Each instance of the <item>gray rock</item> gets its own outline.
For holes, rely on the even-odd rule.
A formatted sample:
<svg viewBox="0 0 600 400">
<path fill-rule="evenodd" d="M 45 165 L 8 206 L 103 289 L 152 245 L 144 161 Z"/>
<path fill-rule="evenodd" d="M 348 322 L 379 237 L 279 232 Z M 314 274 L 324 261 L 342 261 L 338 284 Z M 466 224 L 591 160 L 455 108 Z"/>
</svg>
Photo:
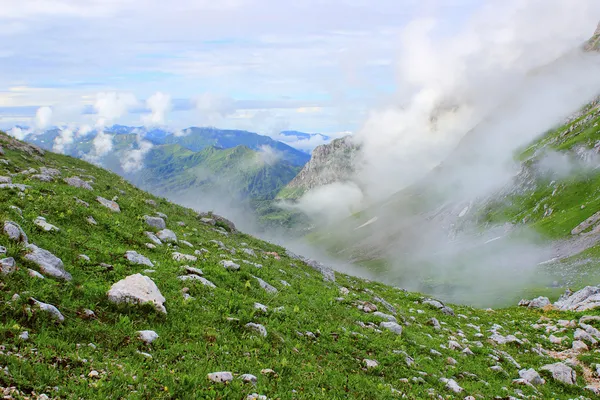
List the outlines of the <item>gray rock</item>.
<svg viewBox="0 0 600 400">
<path fill-rule="evenodd" d="M 582 329 L 578 328 L 577 328 L 574 333 L 574 340 L 577 340 L 586 342 L 594 346 L 597 342 L 590 334 Z"/>
<path fill-rule="evenodd" d="M 222 260 L 221 262 L 220 260 L 221 265 L 226 269 L 233 270 L 239 270 L 240 268 L 239 264 L 237 264 L 234 262 L 230 260 Z"/>
<path fill-rule="evenodd" d="M 19 335 L 19 339 L 23 340 L 24 341 L 30 340 L 29 339 L 29 335 L 28 331 L 24 331 Z"/>
<path fill-rule="evenodd" d="M 0 259 L 0 274 L 5 275 L 12 273 L 16 270 L 16 263 L 13 257 L 9 257 L 9 258 Z"/>
<path fill-rule="evenodd" d="M 432 306 L 435 308 L 439 309 L 444 314 L 453 316 L 455 315 L 453 309 L 449 307 L 444 305 L 441 301 L 433 299 L 428 299 L 423 301 L 423 304 L 427 304 Z"/>
<path fill-rule="evenodd" d="M 432 325 L 435 330 L 440 330 L 441 328 L 441 326 L 439 322 L 436 318 L 432 318 L 428 321 L 428 325 Z"/>
<path fill-rule="evenodd" d="M 49 232 L 53 231 L 57 232 L 61 230 L 60 229 L 52 224 L 48 223 L 44 217 L 39 216 L 33 221 L 36 226 L 37 226 L 44 231 Z"/>
<path fill-rule="evenodd" d="M 126 251 L 125 257 L 130 263 L 138 265 L 144 265 L 150 267 L 154 267 L 154 264 L 146 257 L 140 254 L 135 251 Z"/>
<path fill-rule="evenodd" d="M 86 219 L 87 222 L 91 225 L 97 225 L 97 223 L 95 219 L 91 216 L 88 216 Z"/>
<path fill-rule="evenodd" d="M 164 242 L 177 243 L 177 238 L 176 234 L 172 231 L 168 229 L 164 229 L 156 233 L 156 235 L 160 240 Z"/>
<path fill-rule="evenodd" d="M 10 177 L 4 176 L 0 176 L 0 184 L 11 184 L 12 182 L 12 178 Z"/>
<path fill-rule="evenodd" d="M 43 275 L 36 271 L 31 269 L 27 269 L 29 276 L 33 278 L 41 279 L 45 279 L 45 277 Z"/>
<path fill-rule="evenodd" d="M 100 196 L 99 195 L 96 199 L 99 203 L 110 210 L 114 212 L 119 212 L 121 211 L 119 206 L 115 201 L 106 199 Z"/>
<path fill-rule="evenodd" d="M 61 322 L 63 322 L 65 318 L 64 317 L 58 309 L 54 306 L 53 305 L 41 302 L 33 298 L 31 298 L 31 300 L 35 306 L 37 306 L 40 310 L 48 313 L 55 319 Z"/>
<path fill-rule="evenodd" d="M 248 323 L 244 326 L 248 329 L 253 330 L 261 335 L 261 336 L 266 337 L 267 335 L 267 331 L 265 327 L 263 325 L 254 323 Z"/>
<path fill-rule="evenodd" d="M 363 363 L 364 363 L 367 369 L 379 367 L 379 363 L 375 360 L 367 359 L 363 359 Z"/>
<path fill-rule="evenodd" d="M 156 207 L 157 205 L 156 201 L 155 201 L 151 199 L 146 199 L 144 202 L 149 205 L 154 206 L 152 207 Z"/>
<path fill-rule="evenodd" d="M 533 369 L 529 368 L 531 369 L 524 369 L 519 371 L 519 375 L 521 379 L 522 379 L 526 382 L 535 386 L 544 384 L 545 380 L 540 376 L 538 372 Z"/>
<path fill-rule="evenodd" d="M 261 287 L 266 291 L 273 294 L 277 293 L 278 291 L 277 289 L 260 278 L 255 276 L 253 276 L 258 282 Z"/>
<path fill-rule="evenodd" d="M 154 217 L 146 215 L 144 215 L 143 218 L 146 224 L 154 228 L 161 230 L 166 228 L 166 224 L 163 218 L 159 217 Z"/>
<path fill-rule="evenodd" d="M 563 383 L 571 385 L 575 385 L 577 381 L 576 378 L 576 372 L 570 367 L 565 364 L 559 362 L 559 363 L 545 365 L 540 369 L 542 370 L 551 372 L 554 379 Z"/>
<path fill-rule="evenodd" d="M 385 319 L 390 322 L 397 322 L 397 320 L 394 316 L 377 311 L 372 313 L 372 315 L 377 317 Z"/>
<path fill-rule="evenodd" d="M 61 172 L 57 169 L 44 167 L 40 167 L 40 173 L 46 175 L 48 175 L 52 177 L 60 176 L 61 174 Z"/>
<path fill-rule="evenodd" d="M 193 244 L 187 241 L 183 240 L 179 240 L 179 243 L 187 246 L 191 248 L 195 247 L 194 246 Z"/>
<path fill-rule="evenodd" d="M 31 179 L 35 179 L 40 181 L 43 182 L 53 182 L 54 180 L 54 178 L 52 176 L 44 174 L 36 174 L 31 176 Z"/>
<path fill-rule="evenodd" d="M 458 385 L 458 383 L 454 380 L 453 379 L 441 378 L 440 381 L 445 384 L 445 388 L 455 393 L 459 393 L 463 391 L 464 389 Z"/>
<path fill-rule="evenodd" d="M 386 321 L 388 322 L 381 322 L 379 326 L 382 328 L 386 329 L 398 335 L 402 335 L 402 327 L 398 324 L 395 322 Z"/>
<path fill-rule="evenodd" d="M 109 301 L 116 303 L 128 303 L 137 304 L 152 303 L 158 311 L 166 314 L 166 310 L 164 306 L 165 299 L 154 282 L 148 277 L 138 273 L 127 277 L 113 284 L 107 294 Z"/>
<path fill-rule="evenodd" d="M 174 252 L 172 255 L 173 260 L 178 261 L 188 261 L 193 262 L 197 261 L 197 257 L 192 255 L 185 254 L 177 252 Z"/>
<path fill-rule="evenodd" d="M 19 242 L 26 244 L 28 243 L 28 239 L 25 233 L 18 224 L 12 221 L 6 221 L 4 224 L 4 232 L 8 237 L 9 239 L 14 241 Z"/>
<path fill-rule="evenodd" d="M 87 208 L 89 207 L 89 203 L 86 202 L 76 197 L 74 197 L 76 204 L 83 206 Z"/>
<path fill-rule="evenodd" d="M 257 377 L 251 374 L 243 374 L 239 376 L 239 380 L 240 379 L 245 383 L 249 383 L 256 384 L 257 382 Z"/>
<path fill-rule="evenodd" d="M 188 275 L 179 276 L 178 279 L 182 281 L 198 281 L 203 284 L 203 285 L 211 288 L 215 288 L 216 286 L 210 281 L 198 275 L 192 274 Z"/>
<path fill-rule="evenodd" d="M 562 297 L 554 304 L 559 310 L 566 311 L 584 311 L 596 308 L 600 306 L 600 286 L 588 286 L 566 297 Z"/>
<path fill-rule="evenodd" d="M 521 300 L 518 305 L 520 306 L 524 306 L 530 308 L 542 308 L 546 306 L 551 304 L 550 300 L 546 297 L 541 296 L 531 300 Z"/>
<path fill-rule="evenodd" d="M 150 344 L 160 337 L 159 336 L 155 331 L 151 330 L 144 330 L 140 331 L 137 331 L 137 338 L 146 344 Z"/>
<path fill-rule="evenodd" d="M 162 241 L 153 233 L 147 231 L 143 233 L 155 244 L 158 245 L 162 245 Z"/>
<path fill-rule="evenodd" d="M 254 304 L 254 308 L 258 310 L 263 312 L 267 312 L 268 311 L 268 307 L 267 306 L 260 303 L 255 302 Z"/>
<path fill-rule="evenodd" d="M 29 188 L 30 188 L 30 186 L 22 184 L 0 184 L 0 189 L 6 189 L 11 190 L 9 189 L 14 189 L 18 190 L 22 192 Z"/>
<path fill-rule="evenodd" d="M 88 190 L 93 190 L 93 187 L 87 182 L 83 180 L 79 177 L 78 176 L 74 176 L 64 179 L 64 181 L 70 186 L 71 186 Z"/>
<path fill-rule="evenodd" d="M 221 372 L 208 373 L 207 377 L 208 379 L 213 382 L 218 383 L 224 383 L 229 382 L 233 380 L 233 376 L 231 372 L 223 371 Z"/>
<path fill-rule="evenodd" d="M 29 251 L 24 258 L 36 264 L 39 268 L 42 274 L 69 281 L 72 279 L 71 275 L 65 271 L 63 261 L 50 252 L 33 244 L 30 244 L 25 247 Z"/>
<path fill-rule="evenodd" d="M 2 246 L 0 246 L 0 255 L 3 255 L 7 253 L 7 251 L 6 247 Z"/>
<path fill-rule="evenodd" d="M 212 219 L 216 222 L 214 223 L 226 227 L 226 231 L 230 233 L 236 233 L 238 232 L 233 222 L 223 217 L 216 214 L 210 213 L 199 213 L 198 216 L 198 220 L 199 218 L 201 222 L 204 218 Z"/>
<path fill-rule="evenodd" d="M 200 269 L 192 267 L 186 265 L 186 266 L 183 267 L 188 274 L 193 274 L 202 276 L 203 275 L 203 271 Z"/>
</svg>

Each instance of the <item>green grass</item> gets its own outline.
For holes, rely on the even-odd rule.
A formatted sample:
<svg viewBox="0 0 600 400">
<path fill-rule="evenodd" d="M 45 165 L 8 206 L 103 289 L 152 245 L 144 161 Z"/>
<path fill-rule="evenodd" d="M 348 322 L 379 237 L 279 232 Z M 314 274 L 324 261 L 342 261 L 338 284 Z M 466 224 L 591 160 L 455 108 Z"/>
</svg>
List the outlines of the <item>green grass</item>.
<svg viewBox="0 0 600 400">
<path fill-rule="evenodd" d="M 454 306 L 456 313 L 465 317 L 447 316 L 421 302 L 423 295 L 337 273 L 337 283 L 324 282 L 321 274 L 303 263 L 286 257 L 284 249 L 245 234 L 223 235 L 200 223 L 193 211 L 145 193 L 114 174 L 69 157 L 48 153 L 40 160 L 4 146 L 9 166 L 0 165 L 0 175 L 14 174 L 26 168 L 45 166 L 60 168 L 63 176 L 86 175 L 94 176 L 94 192 L 71 187 L 60 180 L 46 184 L 17 173 L 12 181 L 32 186 L 21 196 L 15 190 L 0 190 L 0 221 L 15 220 L 27 233 L 31 242 L 58 255 L 74 278 L 71 282 L 29 278 L 26 268 L 36 268 L 24 259 L 24 249 L 0 234 L 0 242 L 17 261 L 18 271 L 0 278 L 0 336 L 3 349 L 0 355 L 0 364 L 9 374 L 0 373 L 0 386 L 14 386 L 24 393 L 44 393 L 56 398 L 197 399 L 241 399 L 254 392 L 281 399 L 397 399 L 391 387 L 413 399 L 430 398 L 430 389 L 446 398 L 463 399 L 467 394 L 487 398 L 515 394 L 516 389 L 533 396 L 533 388 L 512 386 L 511 380 L 518 377 L 518 369 L 507 362 L 500 362 L 507 373 L 495 373 L 488 368 L 496 364 L 488 355 L 497 348 L 509 352 L 523 367 L 536 368 L 555 361 L 529 351 L 537 342 L 550 349 L 552 345 L 530 326 L 543 314 L 553 319 L 577 318 L 576 314 L 524 310 L 516 307 L 489 312 L 465 306 Z M 193 265 L 204 270 L 204 276 L 216 284 L 216 289 L 177 280 L 182 265 L 171 258 L 172 247 L 165 245 L 148 250 L 143 232 L 148 229 L 141 217 L 159 211 L 168 215 L 167 225 L 181 238 L 210 251 Z M 147 306 L 118 306 L 108 302 L 106 293 L 112 284 L 129 275 L 142 272 L 147 267 L 128 264 L 122 255 L 128 250 L 135 250 L 153 260 L 156 272 L 150 274 L 165 297 L 168 314 L 162 316 Z M 357 321 L 378 323 L 382 320 L 357 309 L 356 300 L 372 301 L 384 312 L 388 312 L 373 296 L 384 299 L 397 309 L 396 318 L 407 321 L 401 336 L 358 326 Z M 504 334 L 519 332 L 530 344 L 494 346 L 484 338 L 477 338 L 469 322 L 479 326 L 486 337 L 492 324 L 504 325 Z M 577 387 L 568 387 L 550 380 L 538 389 L 537 398 L 571 398 L 584 394 L 582 378 Z M 208 372 L 231 371 L 235 374 L 250 373 L 259 377 L 256 387 L 235 380 L 230 384 L 211 384 L 207 379 Z M 54 305 L 65 315 L 65 323 L 57 323 L 28 304 L 29 296 Z M 473 356 L 440 347 L 460 331 L 464 333 Z M 223 256 L 263 263 L 261 270 L 243 263 L 239 271 L 227 271 L 219 264 Z M 135 338 L 136 330 L 154 329 L 161 337 L 151 345 L 144 345 Z M 61 229 L 57 234 L 40 231 L 31 221 L 40 215 Z M 113 213 L 95 201 L 97 195 L 107 198 L 117 197 L 122 213 Z M 454 378 L 466 390 L 457 396 L 445 389 L 439 378 Z M 248 321 L 265 325 L 269 335 L 263 339 L 243 327 Z M 280 289 L 277 294 L 269 294 L 259 287 L 252 275 L 260 277 Z M 238 251 L 236 256 L 220 249 L 209 240 L 217 240 Z M 366 371 L 361 361 L 366 358 L 378 360 L 379 367 Z M 443 323 L 444 330 L 436 331 L 426 323 L 433 316 Z M 93 309 L 98 318 L 87 321 L 80 316 L 85 308 Z M 268 313 L 260 313 L 252 307 L 255 301 L 269 306 Z M 238 250 L 246 246 L 257 251 L 256 259 Z M 185 286 L 195 300 L 184 301 L 181 290 Z M 75 203 L 74 196 L 90 203 L 89 209 Z M 29 342 L 17 337 L 25 329 L 31 334 Z M 339 287 L 350 288 L 350 294 L 340 299 Z M 261 375 L 264 368 L 272 368 L 278 376 Z M 405 364 L 405 352 L 416 361 L 412 366 Z M 90 225 L 84 220 L 91 214 L 99 225 Z M 92 262 L 80 261 L 78 254 L 88 254 Z M 299 336 L 297 332 L 312 331 L 316 337 Z M 91 370 L 99 371 L 99 379 L 87 377 Z M 114 270 L 106 271 L 99 263 L 113 264 Z M 447 364 L 446 357 L 456 358 L 457 366 Z M 178 251 L 190 254 L 193 250 L 182 245 Z M 430 349 L 439 350 L 443 357 L 430 355 Z M 152 360 L 140 355 L 137 351 L 150 352 Z M 10 206 L 18 206 L 23 212 L 22 218 Z M 279 252 L 280 260 L 263 252 Z M 157 202 L 156 208 L 146 203 L 149 198 Z M 412 377 L 422 377 L 422 384 L 411 381 Z M 292 284 L 286 288 L 279 280 Z"/>
</svg>

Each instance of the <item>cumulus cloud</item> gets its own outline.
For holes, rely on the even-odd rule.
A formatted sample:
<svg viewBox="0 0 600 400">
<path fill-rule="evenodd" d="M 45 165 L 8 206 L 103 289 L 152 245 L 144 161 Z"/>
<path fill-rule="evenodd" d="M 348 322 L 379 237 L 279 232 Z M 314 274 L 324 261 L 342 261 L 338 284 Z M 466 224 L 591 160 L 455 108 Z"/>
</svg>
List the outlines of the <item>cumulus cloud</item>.
<svg viewBox="0 0 600 400">
<path fill-rule="evenodd" d="M 86 136 L 93 131 L 93 128 L 89 125 L 85 124 L 80 126 L 76 133 L 76 137 L 78 138 Z"/>
<path fill-rule="evenodd" d="M 92 150 L 82 158 L 86 160 L 95 164 L 100 164 L 103 157 L 104 157 L 112 151 L 114 147 L 113 142 L 113 135 L 106 133 L 103 131 L 98 131 L 98 132 L 92 141 Z"/>
<path fill-rule="evenodd" d="M 140 171 L 143 167 L 144 158 L 149 151 L 153 148 L 153 144 L 150 142 L 142 139 L 142 138 L 138 133 L 137 138 L 137 148 L 132 147 L 127 151 L 125 152 L 120 161 L 120 165 L 124 172 L 129 173 L 134 173 Z"/>
<path fill-rule="evenodd" d="M 146 106 L 151 110 L 150 114 L 142 116 L 142 120 L 145 126 L 151 126 L 164 125 L 166 120 L 166 114 L 170 111 L 172 107 L 171 96 L 167 94 L 161 92 L 157 92 L 146 100 Z"/>
<path fill-rule="evenodd" d="M 138 104 L 136 97 L 131 93 L 101 92 L 96 94 L 96 99 L 93 106 L 96 111 L 96 127 L 100 129 L 113 122 L 127 113 L 130 109 Z"/>
<path fill-rule="evenodd" d="M 75 134 L 73 130 L 69 127 L 65 127 L 60 129 L 59 135 L 55 137 L 53 144 L 52 150 L 55 152 L 64 154 L 67 147 L 73 144 Z"/>
<path fill-rule="evenodd" d="M 19 140 L 24 140 L 30 133 L 31 135 L 31 130 L 15 126 L 7 131 L 8 134 L 13 137 Z"/>
<path fill-rule="evenodd" d="M 51 121 L 53 112 L 51 108 L 47 106 L 44 106 L 39 108 L 36 112 L 35 119 L 35 127 L 40 130 L 43 130 L 50 126 Z"/>
<path fill-rule="evenodd" d="M 218 123 L 227 117 L 233 115 L 236 111 L 236 104 L 233 98 L 226 96 L 222 96 L 211 93 L 204 93 L 193 98 L 192 101 L 195 107 L 200 113 L 200 117 L 205 124 L 214 125 Z"/>
</svg>

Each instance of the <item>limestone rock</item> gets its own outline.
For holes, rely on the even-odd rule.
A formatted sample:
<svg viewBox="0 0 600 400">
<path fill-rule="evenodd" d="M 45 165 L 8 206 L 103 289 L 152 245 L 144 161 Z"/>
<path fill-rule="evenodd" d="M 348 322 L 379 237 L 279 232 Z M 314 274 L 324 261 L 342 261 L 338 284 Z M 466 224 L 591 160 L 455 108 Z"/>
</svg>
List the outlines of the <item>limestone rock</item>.
<svg viewBox="0 0 600 400">
<path fill-rule="evenodd" d="M 178 261 L 188 261 L 193 262 L 197 261 L 197 257 L 192 255 L 185 254 L 177 252 L 174 252 L 172 255 L 173 260 Z"/>
<path fill-rule="evenodd" d="M 600 306 L 600 286 L 588 286 L 584 288 L 570 295 L 570 296 L 559 299 L 554 305 L 560 310 L 565 311 L 584 311 L 596 308 Z"/>
<path fill-rule="evenodd" d="M 125 257 L 130 263 L 138 265 L 144 265 L 150 267 L 154 267 L 154 264 L 146 257 L 140 254 L 135 251 L 127 251 L 125 255 Z"/>
<path fill-rule="evenodd" d="M 536 386 L 541 385 L 545 383 L 544 379 L 540 377 L 539 373 L 533 369 L 529 368 L 531 369 L 524 369 L 519 371 L 519 375 L 521 379 L 522 379 L 526 382 Z"/>
<path fill-rule="evenodd" d="M 166 224 L 163 218 L 159 217 L 154 217 L 146 215 L 144 215 L 143 218 L 146 224 L 154 228 L 161 230 L 166 228 Z"/>
<path fill-rule="evenodd" d="M 115 201 L 106 199 L 100 196 L 99 195 L 96 199 L 99 203 L 110 210 L 114 212 L 119 212 L 121 211 L 119 206 Z"/>
<path fill-rule="evenodd" d="M 40 310 L 48 313 L 55 319 L 61 322 L 63 322 L 65 318 L 64 317 L 58 309 L 54 306 L 53 305 L 41 302 L 33 298 L 29 299 L 32 301 L 34 305 L 40 309 Z"/>
<path fill-rule="evenodd" d="M 159 336 L 155 331 L 151 330 L 141 330 L 143 331 L 138 331 L 137 334 L 138 339 L 139 339 L 146 344 L 150 344 L 160 337 Z"/>
<path fill-rule="evenodd" d="M 39 216 L 33 221 L 36 226 L 37 226 L 44 231 L 49 232 L 53 231 L 57 232 L 61 230 L 60 229 L 52 224 L 48 223 L 44 217 Z"/>
<path fill-rule="evenodd" d="M 198 281 L 202 283 L 203 285 L 211 288 L 215 288 L 217 286 L 212 283 L 212 282 L 208 280 L 203 277 L 193 274 L 189 275 L 183 275 L 178 277 L 179 280 L 186 281 Z"/>
<path fill-rule="evenodd" d="M 247 328 L 251 330 L 253 330 L 260 334 L 261 336 L 266 337 L 267 335 L 267 331 L 265 327 L 263 325 L 254 323 L 248 323 L 244 326 Z"/>
<path fill-rule="evenodd" d="M 75 177 L 70 177 L 63 180 L 67 183 L 67 184 L 74 187 L 81 188 L 88 190 L 93 190 L 93 187 L 87 182 L 83 180 L 79 177 L 77 176 L 73 176 Z"/>
<path fill-rule="evenodd" d="M 258 282 L 259 284 L 266 292 L 274 294 L 278 292 L 278 290 L 274 287 L 265 281 L 258 277 L 254 276 L 253 276 Z"/>
<path fill-rule="evenodd" d="M 233 376 L 231 372 L 221 371 L 223 372 L 219 372 L 209 373 L 207 376 L 208 379 L 213 382 L 218 383 L 224 383 L 229 382 L 233 380 Z"/>
<path fill-rule="evenodd" d="M 563 363 L 558 363 L 545 365 L 540 369 L 551 372 L 554 379 L 566 384 L 572 385 L 576 384 L 576 372 L 570 367 Z"/>
<path fill-rule="evenodd" d="M 160 240 L 164 242 L 177 243 L 177 238 L 176 234 L 172 231 L 168 229 L 164 229 L 156 233 L 156 235 Z"/>
<path fill-rule="evenodd" d="M 155 244 L 158 245 L 162 245 L 162 241 L 153 233 L 147 231 L 143 233 Z"/>
<path fill-rule="evenodd" d="M 155 308 L 162 313 L 167 313 L 164 305 L 165 299 L 154 282 L 148 277 L 138 273 L 127 277 L 113 284 L 107 294 L 109 301 L 116 303 L 126 303 L 141 304 L 150 302 L 154 304 Z"/>
<path fill-rule="evenodd" d="M 13 257 L 9 257 L 9 258 L 0 259 L 0 274 L 5 275 L 12 273 L 16 270 L 16 263 Z"/>
<path fill-rule="evenodd" d="M 381 322 L 380 325 L 381 328 L 386 329 L 398 335 L 402 335 L 402 326 L 401 326 L 395 322 L 387 321 L 385 322 Z"/>
<path fill-rule="evenodd" d="M 33 244 L 30 244 L 25 247 L 29 251 L 24 258 L 36 264 L 39 268 L 42 274 L 69 281 L 72 279 L 71 275 L 65 271 L 63 261 L 50 252 Z"/>
<path fill-rule="evenodd" d="M 239 264 L 237 264 L 234 262 L 230 260 L 223 260 L 219 263 L 226 269 L 233 270 L 239 270 L 240 268 Z"/>
<path fill-rule="evenodd" d="M 9 239 L 14 241 L 19 242 L 26 244 L 28 243 L 28 239 L 25 233 L 17 223 L 10 221 L 6 221 L 4 224 L 4 232 L 8 237 Z"/>
</svg>

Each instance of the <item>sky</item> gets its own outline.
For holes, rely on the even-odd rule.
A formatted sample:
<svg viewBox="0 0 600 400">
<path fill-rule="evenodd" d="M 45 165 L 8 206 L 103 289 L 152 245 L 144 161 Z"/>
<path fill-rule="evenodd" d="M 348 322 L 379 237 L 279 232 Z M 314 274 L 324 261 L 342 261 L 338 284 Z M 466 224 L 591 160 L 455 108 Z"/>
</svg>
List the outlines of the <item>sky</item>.
<svg viewBox="0 0 600 400">
<path fill-rule="evenodd" d="M 306 0 L 299 2 L 271 0 L 76 0 L 0 0 L 0 25 L 0 128 L 6 129 L 17 124 L 43 129 L 52 126 L 105 126 L 116 123 L 129 125 L 166 126 L 177 129 L 193 126 L 245 129 L 273 136 L 282 130 L 320 132 L 335 137 L 358 130 L 367 118 L 367 111 L 398 93 L 396 80 L 401 32 L 412 19 L 434 15 L 439 22 L 435 34 L 443 35 L 461 26 L 485 0 Z"/>
</svg>

